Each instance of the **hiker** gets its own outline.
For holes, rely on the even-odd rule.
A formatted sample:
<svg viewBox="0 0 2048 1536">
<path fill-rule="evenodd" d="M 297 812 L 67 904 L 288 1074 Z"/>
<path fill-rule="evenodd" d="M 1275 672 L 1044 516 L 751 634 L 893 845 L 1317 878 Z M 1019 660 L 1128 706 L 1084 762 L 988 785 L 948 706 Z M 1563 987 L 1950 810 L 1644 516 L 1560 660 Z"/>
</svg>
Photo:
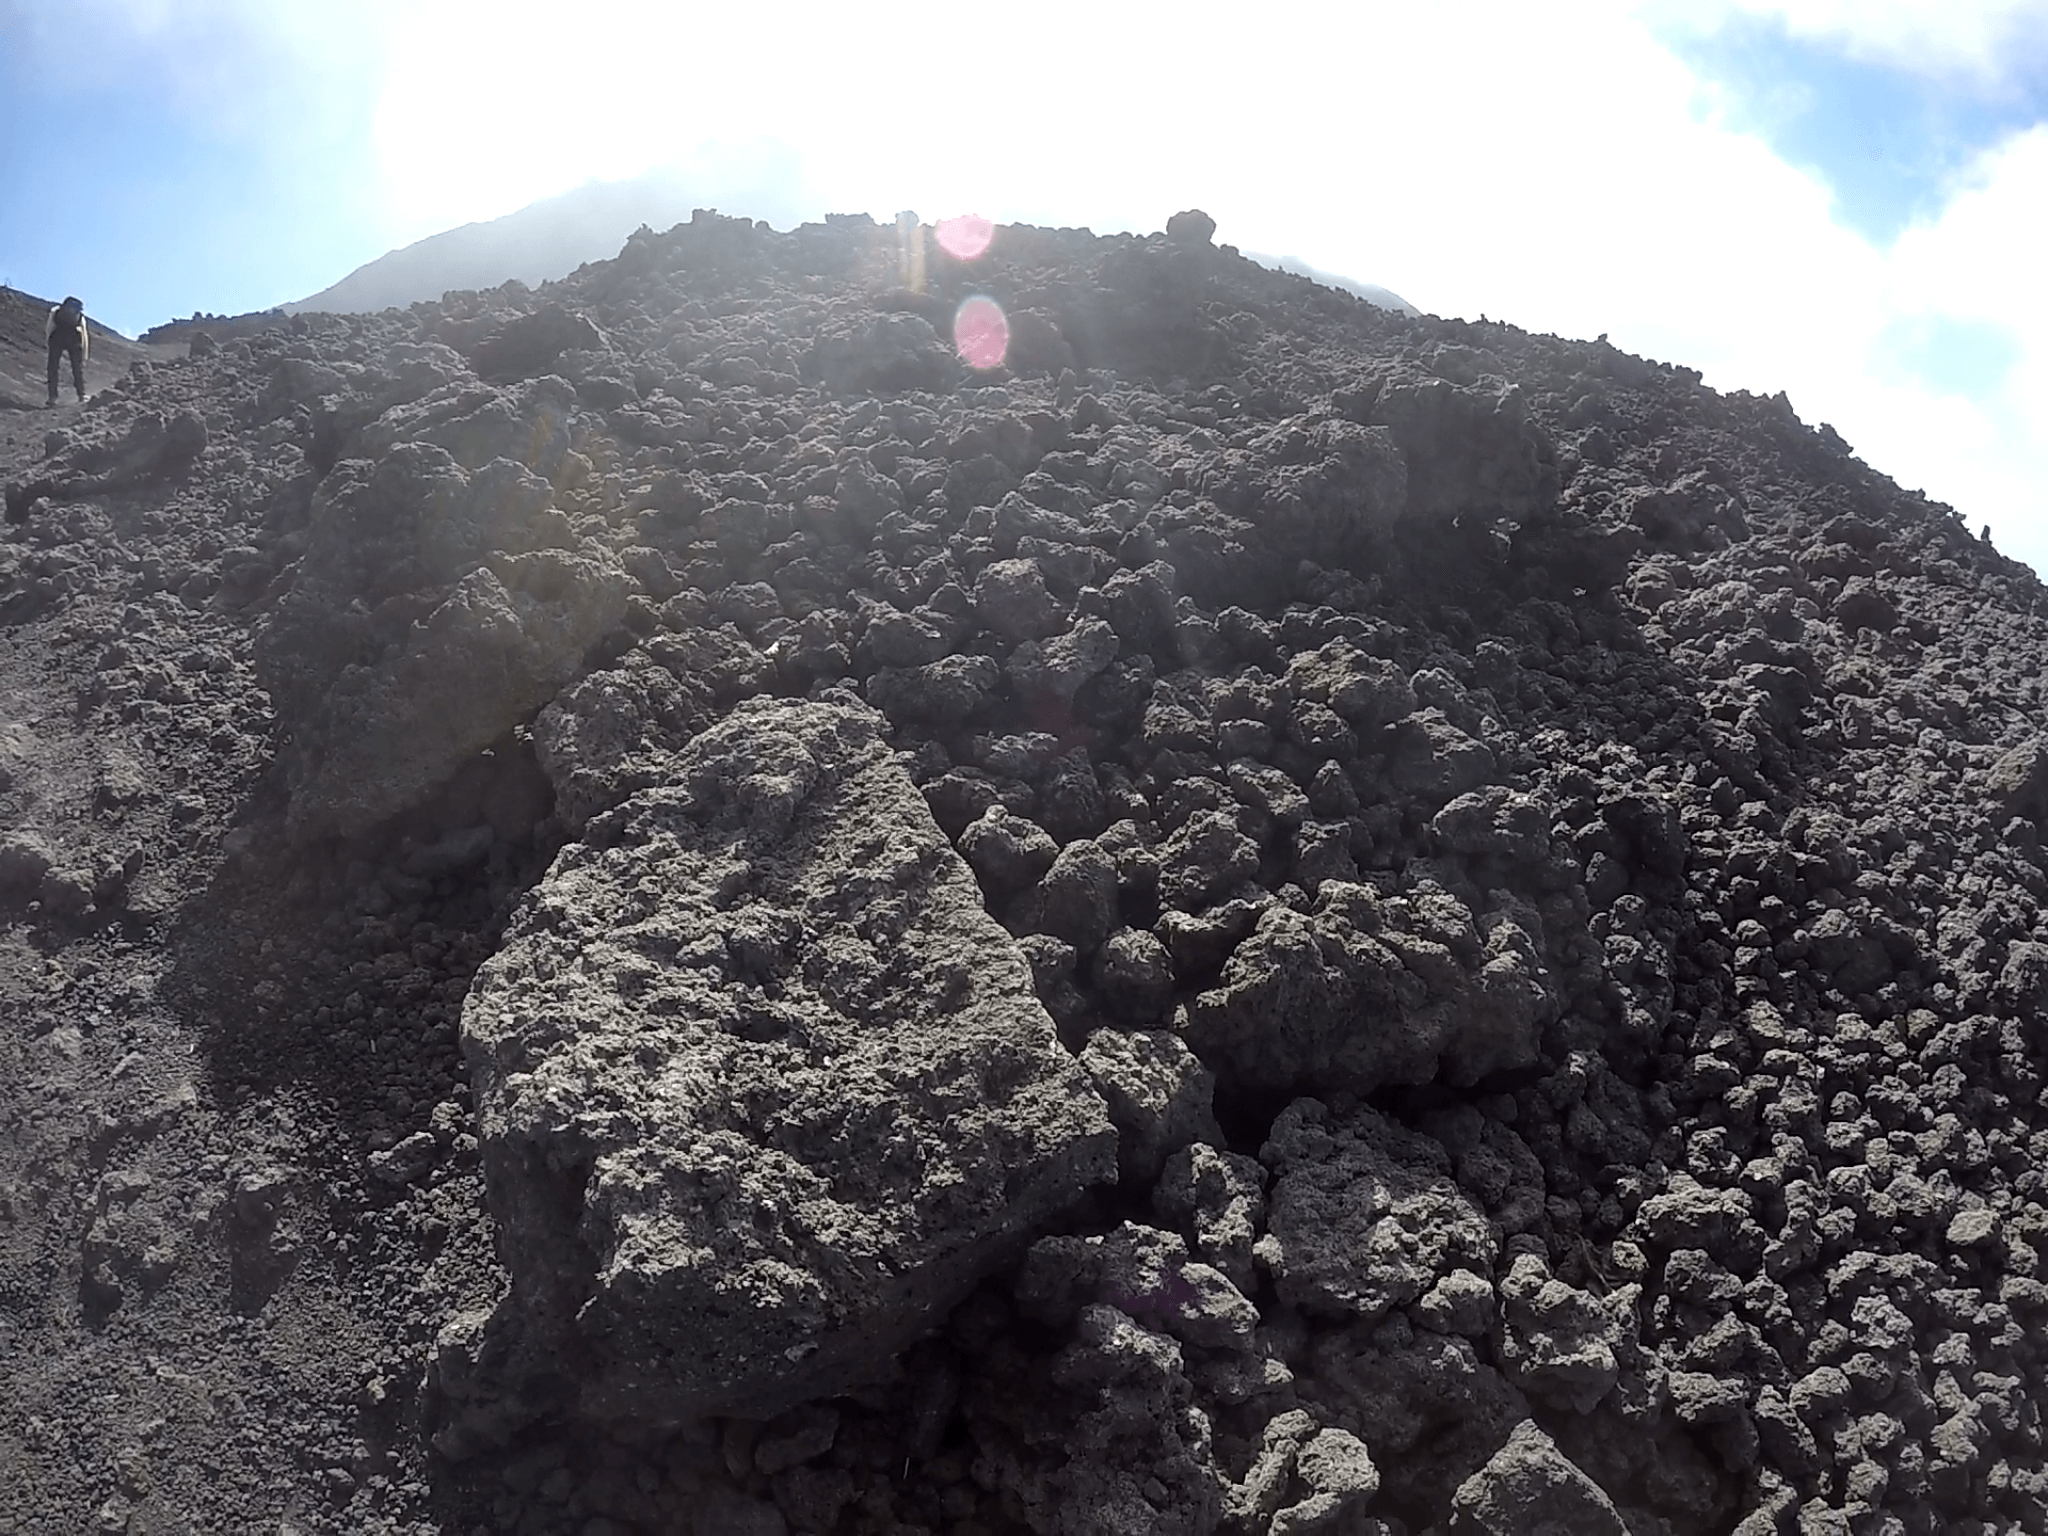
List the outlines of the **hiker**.
<svg viewBox="0 0 2048 1536">
<path fill-rule="evenodd" d="M 50 311 L 46 325 L 48 406 L 55 407 L 58 397 L 60 357 L 69 353 L 72 379 L 78 399 L 82 402 L 85 397 L 83 367 L 89 348 L 89 338 L 81 301 L 76 296 L 69 296 Z"/>
</svg>

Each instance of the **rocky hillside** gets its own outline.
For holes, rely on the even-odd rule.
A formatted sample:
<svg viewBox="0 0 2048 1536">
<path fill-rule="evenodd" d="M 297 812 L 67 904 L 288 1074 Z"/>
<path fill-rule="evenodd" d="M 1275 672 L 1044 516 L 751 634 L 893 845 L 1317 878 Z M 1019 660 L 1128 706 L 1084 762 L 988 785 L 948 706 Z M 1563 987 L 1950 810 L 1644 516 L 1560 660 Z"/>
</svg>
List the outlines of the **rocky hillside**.
<svg viewBox="0 0 2048 1536">
<path fill-rule="evenodd" d="M 63 297 L 41 298 L 0 286 L 0 413 L 43 409 L 47 394 L 47 349 L 45 326 L 50 311 Z M 88 392 L 98 387 L 102 381 L 123 374 L 133 362 L 162 360 L 174 354 L 167 350 L 138 343 L 104 328 L 88 314 L 89 352 L 85 368 Z M 62 366 L 60 402 L 67 408 L 75 403 L 68 361 Z"/>
<path fill-rule="evenodd" d="M 0 1532 L 1229 1533 L 1988 1531 L 2048 1525 L 2044 1440 L 2044 745 L 2041 584 L 1790 410 L 1597 345 L 1391 312 L 1249 263 L 1189 213 L 1147 238 L 1009 227 L 972 263 L 929 249 L 915 290 L 895 231 L 850 218 L 789 233 L 706 214 L 536 292 L 517 286 L 363 318 L 309 316 L 130 376 L 6 462 L 0 604 Z M 1001 367 L 965 366 L 958 342 L 1006 346 Z"/>
</svg>

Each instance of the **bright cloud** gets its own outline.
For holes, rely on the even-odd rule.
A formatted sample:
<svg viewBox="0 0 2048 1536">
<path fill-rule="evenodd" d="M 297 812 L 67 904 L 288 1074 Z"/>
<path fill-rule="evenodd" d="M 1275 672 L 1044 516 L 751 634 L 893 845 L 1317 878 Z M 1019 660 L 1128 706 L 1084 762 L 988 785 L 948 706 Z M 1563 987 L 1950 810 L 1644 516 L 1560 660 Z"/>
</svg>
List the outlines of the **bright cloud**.
<svg viewBox="0 0 2048 1536">
<path fill-rule="evenodd" d="M 1923 430 L 1905 430 L 1872 447 L 1878 463 L 1908 483 L 1917 480 L 1973 518 L 1989 521 L 2005 543 L 2039 570 L 2048 570 L 2048 397 L 2048 302 L 2040 283 L 2040 253 L 2048 239 L 2048 124 L 2008 141 L 1982 158 L 1969 184 L 1933 223 L 1907 231 L 1890 254 L 1887 311 L 1900 317 L 1934 317 L 2003 335 L 2005 367 L 1996 385 L 1978 395 L 1957 439 L 1946 441 Z"/>
<path fill-rule="evenodd" d="M 2017 71 L 2039 71 L 2048 53 L 2048 17 L 2038 0 L 1724 0 L 1725 7 L 1781 22 L 1795 36 L 1837 44 L 1859 59 L 1882 63 L 1914 73 L 1971 78 L 1981 83 L 2008 82 Z M 1695 17 L 1709 21 L 1722 6 L 1707 0 L 1689 0 Z"/>
</svg>

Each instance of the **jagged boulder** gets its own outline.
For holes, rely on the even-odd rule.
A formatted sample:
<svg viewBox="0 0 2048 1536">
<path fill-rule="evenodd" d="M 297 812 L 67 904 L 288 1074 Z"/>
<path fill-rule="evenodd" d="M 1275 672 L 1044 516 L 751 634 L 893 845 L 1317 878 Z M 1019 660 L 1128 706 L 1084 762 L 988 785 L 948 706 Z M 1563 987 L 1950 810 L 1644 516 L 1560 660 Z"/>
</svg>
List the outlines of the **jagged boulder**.
<svg viewBox="0 0 2048 1536">
<path fill-rule="evenodd" d="M 1307 914 L 1281 904 L 1269 905 L 1225 965 L 1218 985 L 1198 995 L 1188 1007 L 1188 1041 L 1203 1058 L 1243 1082 L 1272 1091 L 1323 1085 L 1367 1091 L 1387 1083 L 1424 1083 L 1441 1072 L 1461 1084 L 1535 1060 L 1538 1026 L 1556 1007 L 1540 951 L 1540 923 L 1532 913 L 1491 912 L 1481 926 L 1457 898 L 1441 890 L 1386 901 L 1365 885 L 1328 879 Z"/>
<path fill-rule="evenodd" d="M 567 350 L 600 350 L 605 344 L 602 334 L 586 316 L 568 310 L 559 304 L 549 304 L 529 314 L 521 315 L 498 327 L 476 345 L 470 356 L 478 374 L 486 379 L 503 380 L 531 377 L 546 370 Z"/>
<path fill-rule="evenodd" d="M 1454 1500 L 1453 1532 L 1475 1536 L 1520 1536 L 1525 1533 L 1570 1531 L 1595 1536 L 1622 1536 L 1629 1528 L 1607 1494 L 1568 1458 L 1535 1421 L 1523 1421 L 1492 1460 L 1459 1487 Z"/>
<path fill-rule="evenodd" d="M 546 378 L 503 391 L 484 386 L 445 389 L 387 412 L 362 434 L 375 460 L 345 460 L 314 495 L 303 553 L 255 643 L 257 669 L 290 730 L 288 825 L 296 838 L 359 833 L 411 806 L 578 677 L 592 648 L 623 616 L 628 586 L 617 556 L 558 508 L 551 480 L 567 451 L 568 388 Z"/>
<path fill-rule="evenodd" d="M 1406 515 L 1420 522 L 1446 522 L 1461 516 L 1525 518 L 1546 511 L 1556 499 L 1560 482 L 1553 449 L 1543 429 L 1531 418 L 1524 393 L 1496 377 L 1462 385 L 1443 378 L 1400 379 L 1381 390 L 1370 408 L 1370 418 L 1388 429 L 1406 468 Z"/>
<path fill-rule="evenodd" d="M 716 1411 L 761 1415 L 877 1379 L 897 1351 L 1086 1186 L 1114 1177 L 1115 1139 L 1103 1101 L 1056 1039 L 1020 950 L 985 914 L 977 887 L 888 747 L 881 718 L 855 703 L 746 703 L 677 754 L 664 785 L 636 792 L 563 853 L 471 990 L 463 1034 L 477 1089 L 491 1202 L 526 1325 L 586 1358 L 580 1405 L 593 1414 L 677 1419 Z"/>
<path fill-rule="evenodd" d="M 615 566 L 602 559 L 539 550 L 525 556 L 502 556 L 466 576 L 412 631 L 400 653 L 377 666 L 347 668 L 330 693 L 323 718 L 325 750 L 292 801 L 288 824 L 301 836 L 357 833 L 412 805 L 575 677 L 585 654 L 623 609 L 624 590 Z"/>
<path fill-rule="evenodd" d="M 1244 448 L 1224 451 L 1204 474 L 1201 484 L 1225 511 L 1258 519 L 1263 537 L 1279 554 L 1338 564 L 1361 555 L 1367 542 L 1386 534 L 1403 514 L 1409 494 L 1407 469 L 1388 429 L 1326 415 L 1294 418 L 1276 424 Z"/>
<path fill-rule="evenodd" d="M 617 806 L 635 791 L 664 782 L 677 749 L 713 718 L 712 688 L 692 669 L 678 675 L 637 648 L 616 668 L 587 674 L 545 707 L 534 722 L 535 757 L 556 792 L 556 814 L 570 831 L 579 833 L 593 816 Z"/>
<path fill-rule="evenodd" d="M 836 320 L 821 331 L 804 361 L 804 372 L 834 391 L 929 389 L 941 388 L 960 374 L 961 366 L 953 351 L 928 320 L 914 314 L 872 313 Z"/>
<path fill-rule="evenodd" d="M 1420 1300 L 1442 1276 L 1458 1269 L 1489 1273 L 1497 1244 L 1485 1217 L 1450 1177 L 1449 1160 L 1439 1145 L 1367 1109 L 1336 1119 L 1318 1099 L 1301 1099 L 1277 1118 L 1260 1159 L 1274 1175 L 1265 1235 L 1253 1248 L 1258 1261 L 1270 1273 L 1282 1300 L 1317 1315 L 1375 1321 L 1391 1308 Z"/>
</svg>

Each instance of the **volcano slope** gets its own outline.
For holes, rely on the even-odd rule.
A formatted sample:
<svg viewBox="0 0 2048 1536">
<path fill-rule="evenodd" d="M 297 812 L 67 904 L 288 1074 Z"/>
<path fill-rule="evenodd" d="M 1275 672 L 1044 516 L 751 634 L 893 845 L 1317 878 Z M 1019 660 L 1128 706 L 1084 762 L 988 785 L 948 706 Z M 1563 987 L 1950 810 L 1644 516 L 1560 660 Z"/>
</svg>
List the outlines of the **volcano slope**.
<svg viewBox="0 0 2048 1536">
<path fill-rule="evenodd" d="M 9 418 L 16 412 L 41 412 L 46 395 L 47 359 L 45 323 L 57 300 L 37 298 L 0 285 L 0 445 L 26 433 L 22 420 Z M 136 361 L 161 362 L 182 354 L 183 350 L 134 341 L 106 329 L 89 316 L 90 352 L 83 371 L 94 388 L 110 373 L 117 376 Z M 57 421 L 68 420 L 74 405 L 68 361 L 62 369 Z M 39 430 L 54 423 L 38 414 L 34 423 Z"/>
<path fill-rule="evenodd" d="M 1384 311 L 1241 260 L 1194 214 L 1147 238 L 1011 227 L 973 264 L 930 250 L 928 291 L 897 287 L 898 234 L 848 219 L 786 233 L 707 213 L 536 292 L 517 286 L 363 318 L 312 317 L 133 373 L 9 463 L 0 573 L 0 992 L 0 1531 L 896 1532 L 1965 1531 L 2048 1528 L 2043 1443 L 2044 892 L 2041 584 L 1775 400 L 1709 392 L 1694 374 L 1591 344 Z M 955 305 L 978 292 L 1008 311 L 1008 367 L 974 374 L 949 343 Z"/>
</svg>

